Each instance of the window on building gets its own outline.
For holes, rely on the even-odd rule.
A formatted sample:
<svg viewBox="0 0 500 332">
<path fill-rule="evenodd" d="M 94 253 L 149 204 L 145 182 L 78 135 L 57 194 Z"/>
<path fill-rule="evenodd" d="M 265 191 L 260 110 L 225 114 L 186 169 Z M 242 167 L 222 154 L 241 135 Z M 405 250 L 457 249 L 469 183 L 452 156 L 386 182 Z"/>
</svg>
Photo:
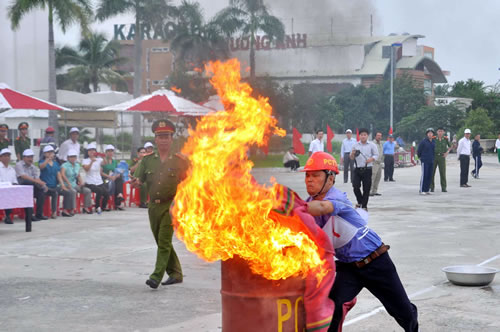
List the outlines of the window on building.
<svg viewBox="0 0 500 332">
<path fill-rule="evenodd" d="M 152 85 L 155 86 L 161 86 L 165 85 L 165 81 L 163 80 L 152 80 Z"/>
<path fill-rule="evenodd" d="M 432 59 L 433 59 L 433 53 L 428 51 L 424 52 L 424 57 L 426 57 Z"/>
<path fill-rule="evenodd" d="M 432 81 L 429 79 L 425 79 L 424 82 L 424 94 L 428 95 L 432 95 Z"/>
</svg>

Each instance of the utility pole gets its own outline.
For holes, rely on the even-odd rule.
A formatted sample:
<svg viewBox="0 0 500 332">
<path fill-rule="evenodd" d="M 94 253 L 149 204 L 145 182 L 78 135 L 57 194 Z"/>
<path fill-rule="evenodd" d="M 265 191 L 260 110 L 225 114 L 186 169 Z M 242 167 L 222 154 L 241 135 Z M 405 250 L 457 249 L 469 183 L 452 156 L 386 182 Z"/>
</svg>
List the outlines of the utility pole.
<svg viewBox="0 0 500 332">
<path fill-rule="evenodd" d="M 394 52 L 394 47 L 399 47 L 403 45 L 400 43 L 393 43 L 391 46 L 391 54 L 390 61 L 391 65 L 390 68 L 390 129 L 394 131 L 393 124 L 393 104 L 394 84 L 394 59 L 395 61 Z"/>
</svg>

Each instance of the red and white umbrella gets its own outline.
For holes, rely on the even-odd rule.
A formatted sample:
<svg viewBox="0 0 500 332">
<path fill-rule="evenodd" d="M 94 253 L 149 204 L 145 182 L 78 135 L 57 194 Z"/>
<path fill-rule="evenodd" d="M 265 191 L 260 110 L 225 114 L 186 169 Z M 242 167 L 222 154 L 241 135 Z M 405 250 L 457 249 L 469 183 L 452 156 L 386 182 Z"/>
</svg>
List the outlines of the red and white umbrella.
<svg viewBox="0 0 500 332">
<path fill-rule="evenodd" d="M 12 89 L 5 83 L 0 83 L 0 111 L 5 110 L 33 110 L 56 111 L 72 111 L 72 110 L 28 95 L 17 91 Z"/>
<path fill-rule="evenodd" d="M 167 112 L 172 115 L 185 116 L 204 116 L 214 111 L 212 109 L 202 106 L 181 97 L 176 96 L 174 92 L 166 89 L 160 89 L 149 95 L 142 96 L 123 103 L 99 109 L 99 111 L 140 112 L 152 113 L 161 112 Z"/>
</svg>

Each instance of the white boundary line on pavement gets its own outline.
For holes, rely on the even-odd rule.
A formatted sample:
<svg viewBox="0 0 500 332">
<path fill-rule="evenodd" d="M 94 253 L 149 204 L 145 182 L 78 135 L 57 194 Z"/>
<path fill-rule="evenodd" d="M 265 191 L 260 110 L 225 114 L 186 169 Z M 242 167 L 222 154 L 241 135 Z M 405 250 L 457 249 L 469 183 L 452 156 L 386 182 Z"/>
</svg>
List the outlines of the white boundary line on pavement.
<svg viewBox="0 0 500 332">
<path fill-rule="evenodd" d="M 380 306 L 367 313 L 363 314 L 362 314 L 344 323 L 343 326 L 347 326 L 351 325 L 368 318 L 380 312 L 385 311 L 385 308 L 382 306 Z M 416 292 L 412 294 L 410 294 L 409 298 L 411 299 L 418 296 L 429 292 L 435 289 L 437 285 L 444 283 L 445 282 L 443 282 L 436 285 L 434 285 Z M 491 262 L 500 258 L 500 254 L 495 256 L 494 256 L 478 264 L 477 265 L 477 266 L 481 266 Z"/>
</svg>

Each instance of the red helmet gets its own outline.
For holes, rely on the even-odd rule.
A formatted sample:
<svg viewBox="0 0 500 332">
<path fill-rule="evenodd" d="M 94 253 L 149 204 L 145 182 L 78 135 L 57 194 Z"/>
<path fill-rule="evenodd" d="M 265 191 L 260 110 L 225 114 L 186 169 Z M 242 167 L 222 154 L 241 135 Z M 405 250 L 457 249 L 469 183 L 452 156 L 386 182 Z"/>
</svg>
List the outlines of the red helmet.
<svg viewBox="0 0 500 332">
<path fill-rule="evenodd" d="M 328 171 L 332 171 L 336 174 L 339 174 L 338 165 L 335 158 L 331 155 L 327 153 L 323 152 L 314 152 L 308 160 L 303 170 L 304 172 L 311 171 L 317 171 L 321 170 Z"/>
<path fill-rule="evenodd" d="M 54 133 L 55 131 L 53 127 L 50 126 L 46 128 L 45 132 L 48 133 Z"/>
</svg>

